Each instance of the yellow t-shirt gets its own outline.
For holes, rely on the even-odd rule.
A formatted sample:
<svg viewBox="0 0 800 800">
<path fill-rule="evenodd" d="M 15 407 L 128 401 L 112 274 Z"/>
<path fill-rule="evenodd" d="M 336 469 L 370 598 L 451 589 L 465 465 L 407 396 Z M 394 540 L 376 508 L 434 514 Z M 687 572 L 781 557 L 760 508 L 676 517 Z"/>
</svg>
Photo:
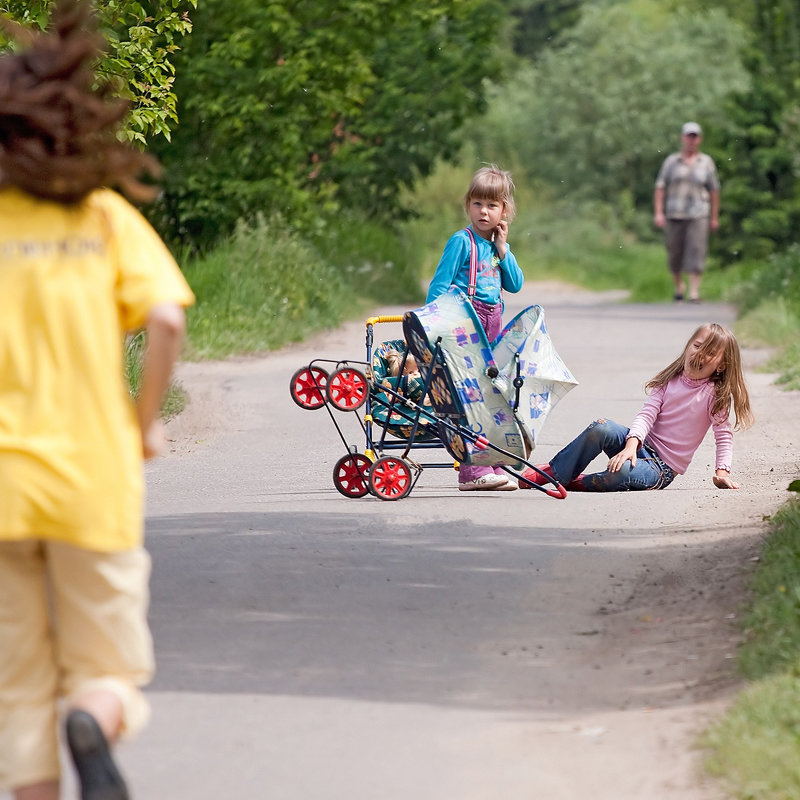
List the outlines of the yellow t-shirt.
<svg viewBox="0 0 800 800">
<path fill-rule="evenodd" d="M 141 439 L 123 371 L 124 333 L 142 327 L 152 306 L 163 303 L 191 304 L 195 298 L 170 253 L 151 226 L 125 199 L 111 190 L 98 190 L 76 207 L 40 200 L 13 188 L 0 189 L 0 539 L 52 538 L 97 551 L 123 550 L 141 544 L 143 487 Z"/>
</svg>

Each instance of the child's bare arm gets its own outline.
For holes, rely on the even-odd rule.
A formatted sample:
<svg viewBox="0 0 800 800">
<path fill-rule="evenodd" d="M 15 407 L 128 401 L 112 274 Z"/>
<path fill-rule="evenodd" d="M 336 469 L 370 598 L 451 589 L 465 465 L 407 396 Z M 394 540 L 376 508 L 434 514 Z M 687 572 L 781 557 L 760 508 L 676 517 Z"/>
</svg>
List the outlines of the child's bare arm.
<svg viewBox="0 0 800 800">
<path fill-rule="evenodd" d="M 728 471 L 724 469 L 717 469 L 713 478 L 713 482 L 716 487 L 720 489 L 738 489 L 739 485 L 732 480 Z"/>
<path fill-rule="evenodd" d="M 150 312 L 145 326 L 146 334 L 146 346 L 142 369 L 142 383 L 136 406 L 138 419 L 141 433 L 144 458 L 149 459 L 159 454 L 165 442 L 165 435 L 159 414 L 164 395 L 168 387 L 173 366 L 180 353 L 185 327 L 185 314 L 183 308 L 176 304 L 166 303 L 154 307 Z"/>
</svg>

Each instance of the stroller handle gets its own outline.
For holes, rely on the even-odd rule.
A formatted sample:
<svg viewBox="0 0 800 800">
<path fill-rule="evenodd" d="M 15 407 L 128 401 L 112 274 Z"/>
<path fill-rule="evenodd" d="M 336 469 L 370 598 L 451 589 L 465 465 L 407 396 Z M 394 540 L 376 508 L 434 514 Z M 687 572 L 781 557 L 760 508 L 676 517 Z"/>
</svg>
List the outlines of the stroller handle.
<svg viewBox="0 0 800 800">
<path fill-rule="evenodd" d="M 378 323 L 393 322 L 403 322 L 403 315 L 387 315 L 385 316 L 376 316 L 367 318 L 366 323 L 367 326 L 373 326 Z"/>
</svg>

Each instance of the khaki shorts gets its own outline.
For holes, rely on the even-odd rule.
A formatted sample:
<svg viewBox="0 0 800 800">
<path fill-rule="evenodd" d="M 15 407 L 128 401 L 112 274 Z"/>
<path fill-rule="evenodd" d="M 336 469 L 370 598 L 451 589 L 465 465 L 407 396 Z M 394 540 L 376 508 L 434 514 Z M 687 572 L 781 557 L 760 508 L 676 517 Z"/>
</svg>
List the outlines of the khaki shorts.
<svg viewBox="0 0 800 800">
<path fill-rule="evenodd" d="M 665 225 L 665 239 L 669 271 L 674 274 L 687 273 L 701 274 L 704 270 L 708 244 L 709 220 L 706 216 L 698 219 L 667 219 Z"/>
<path fill-rule="evenodd" d="M 150 709 L 140 689 L 153 675 L 153 645 L 146 619 L 149 594 L 150 557 L 142 547 L 117 553 L 98 553 L 51 541 L 0 541 L 0 655 L 0 790 L 59 778 L 58 737 L 58 704 L 91 689 L 106 689 L 116 694 L 122 703 L 125 734 L 132 734 L 146 722 Z"/>
</svg>

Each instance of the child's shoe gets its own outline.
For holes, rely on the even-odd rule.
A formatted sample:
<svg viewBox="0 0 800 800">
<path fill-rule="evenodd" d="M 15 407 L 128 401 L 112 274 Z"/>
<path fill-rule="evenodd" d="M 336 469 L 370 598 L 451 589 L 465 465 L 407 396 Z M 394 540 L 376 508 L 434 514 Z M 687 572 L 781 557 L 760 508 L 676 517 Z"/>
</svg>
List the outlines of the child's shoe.
<svg viewBox="0 0 800 800">
<path fill-rule="evenodd" d="M 79 778 L 81 789 L 81 800 L 129 800 L 129 795 L 124 781 L 113 760 L 107 740 L 94 717 L 86 711 L 77 709 L 70 712 L 67 716 L 65 728 L 68 747 Z"/>
<path fill-rule="evenodd" d="M 549 483 L 547 478 L 532 468 L 527 468 L 520 474 L 529 481 L 538 485 L 543 485 Z M 549 464 L 537 465 L 537 469 L 544 473 L 548 476 L 553 477 L 551 469 Z M 528 489 L 532 488 L 530 484 L 519 479 L 518 484 L 520 489 Z"/>
<path fill-rule="evenodd" d="M 565 487 L 567 491 L 572 492 L 583 492 L 588 491 L 584 483 L 584 479 L 587 478 L 585 474 L 581 473 L 569 483 Z"/>
<path fill-rule="evenodd" d="M 458 487 L 460 491 L 472 491 L 501 490 L 509 482 L 504 476 L 493 473 L 488 473 L 473 480 L 465 482 L 460 482 Z"/>
</svg>

